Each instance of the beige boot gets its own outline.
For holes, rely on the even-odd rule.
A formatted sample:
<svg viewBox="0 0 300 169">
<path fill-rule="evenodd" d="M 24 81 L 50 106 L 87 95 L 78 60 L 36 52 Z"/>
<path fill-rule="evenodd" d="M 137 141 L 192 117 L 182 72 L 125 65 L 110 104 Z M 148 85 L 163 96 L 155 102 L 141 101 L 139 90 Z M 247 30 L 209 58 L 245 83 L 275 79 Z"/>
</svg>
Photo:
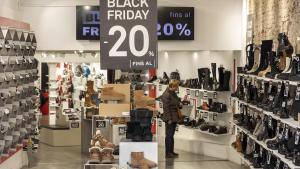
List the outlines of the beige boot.
<svg viewBox="0 0 300 169">
<path fill-rule="evenodd" d="M 157 167 L 157 164 L 154 162 L 149 160 L 144 157 L 144 152 L 131 152 L 131 163 L 129 164 L 132 168 L 147 169 L 153 168 Z"/>
<path fill-rule="evenodd" d="M 98 141 L 101 148 L 111 148 L 113 149 L 115 146 L 114 144 L 110 142 L 106 139 L 105 139 L 101 133 L 100 129 L 99 131 L 98 129 L 96 132 L 96 135 L 92 137 L 91 144 L 92 146 L 96 144 Z"/>
<path fill-rule="evenodd" d="M 125 95 L 121 93 L 117 92 L 113 90 L 113 87 L 107 87 L 102 89 L 101 90 L 101 100 L 104 101 L 120 101 L 125 99 Z"/>
<path fill-rule="evenodd" d="M 148 96 L 146 96 L 144 95 L 144 91 L 142 90 L 138 90 L 134 91 L 134 100 L 135 108 L 147 108 L 148 106 L 152 107 L 155 106 L 155 99 Z"/>
</svg>

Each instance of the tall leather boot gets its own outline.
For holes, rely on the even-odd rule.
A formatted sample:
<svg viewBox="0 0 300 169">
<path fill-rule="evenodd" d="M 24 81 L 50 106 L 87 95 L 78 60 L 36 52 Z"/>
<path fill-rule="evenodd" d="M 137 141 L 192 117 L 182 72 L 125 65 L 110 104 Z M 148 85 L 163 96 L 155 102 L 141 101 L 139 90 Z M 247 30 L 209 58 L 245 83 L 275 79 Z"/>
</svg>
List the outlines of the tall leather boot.
<svg viewBox="0 0 300 169">
<path fill-rule="evenodd" d="M 294 81 L 300 81 L 300 54 L 297 54 L 297 55 L 293 57 L 292 66 L 292 68 L 289 80 Z"/>
<path fill-rule="evenodd" d="M 220 67 L 218 68 L 219 82 L 219 86 L 217 90 L 219 91 L 223 91 L 224 89 L 224 82 L 225 76 L 224 78 L 225 74 L 224 71 L 226 70 L 222 67 Z"/>
<path fill-rule="evenodd" d="M 245 67 L 247 72 L 248 71 L 251 70 L 254 64 L 254 44 L 250 44 L 246 46 L 246 53 L 247 63 Z"/>
<path fill-rule="evenodd" d="M 254 49 L 254 63 L 251 69 L 252 70 L 249 70 L 245 73 L 250 74 L 251 74 L 255 72 L 258 68 L 260 63 L 260 48 L 259 46 L 255 46 Z"/>
<path fill-rule="evenodd" d="M 217 89 L 217 85 L 216 70 L 216 63 L 211 63 L 212 70 L 213 80 L 213 86 L 212 90 L 216 90 Z"/>
<path fill-rule="evenodd" d="M 272 51 L 273 40 L 263 40 L 262 42 L 260 56 L 260 62 L 258 67 L 256 71 L 251 74 L 257 75 L 259 72 L 264 70 L 267 69 L 268 65 L 268 53 Z"/>
<path fill-rule="evenodd" d="M 202 78 L 199 78 L 199 80 L 202 80 L 203 87 L 205 90 L 209 90 L 209 84 L 210 72 L 209 68 L 202 68 L 198 69 L 198 76 Z"/>
<path fill-rule="evenodd" d="M 223 91 L 230 91 L 230 84 L 231 72 L 229 71 L 225 71 L 224 76 L 223 87 Z"/>
</svg>

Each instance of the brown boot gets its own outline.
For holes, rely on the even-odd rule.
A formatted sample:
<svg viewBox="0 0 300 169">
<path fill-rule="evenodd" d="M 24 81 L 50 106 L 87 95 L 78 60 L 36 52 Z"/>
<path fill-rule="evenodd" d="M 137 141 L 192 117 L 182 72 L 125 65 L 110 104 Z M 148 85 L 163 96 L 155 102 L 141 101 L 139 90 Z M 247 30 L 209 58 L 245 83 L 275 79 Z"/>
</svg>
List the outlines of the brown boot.
<svg viewBox="0 0 300 169">
<path fill-rule="evenodd" d="M 106 164 L 112 164 L 114 161 L 113 153 L 113 149 L 102 149 L 101 155 L 102 153 L 102 158 L 101 163 Z"/>
<path fill-rule="evenodd" d="M 242 147 L 241 138 L 241 134 L 238 134 L 236 137 L 236 142 L 234 143 L 236 143 L 235 147 L 236 147 L 237 152 L 242 152 Z"/>
<path fill-rule="evenodd" d="M 135 108 L 145 108 L 155 106 L 155 99 L 148 96 L 146 96 L 144 95 L 144 91 L 142 90 L 138 90 L 134 91 L 134 98 Z"/>
<path fill-rule="evenodd" d="M 142 169 L 140 168 L 147 169 L 153 168 L 157 167 L 157 164 L 152 161 L 149 160 L 144 157 L 144 152 L 131 152 L 131 163 L 129 165 L 133 168 L 137 168 Z"/>
<path fill-rule="evenodd" d="M 96 105 L 94 103 L 93 105 L 92 97 L 91 99 L 92 96 L 95 92 L 93 86 L 94 88 L 94 82 L 92 81 L 87 81 L 86 87 L 87 85 L 87 90 L 85 94 L 85 107 L 92 107 Z"/>
<path fill-rule="evenodd" d="M 100 147 L 96 146 L 92 147 L 89 149 L 90 154 L 90 158 L 89 163 L 92 164 L 100 164 L 101 160 L 102 160 L 102 156 Z"/>
<path fill-rule="evenodd" d="M 91 143 L 92 147 L 94 144 L 95 146 L 97 142 L 98 142 L 101 148 L 112 148 L 112 150 L 115 146 L 114 144 L 110 142 L 106 139 L 105 139 L 101 133 L 100 129 L 99 131 L 98 129 L 96 132 L 96 135 L 92 137 Z"/>
<path fill-rule="evenodd" d="M 113 87 L 107 87 L 102 89 L 101 90 L 101 100 L 106 101 L 120 101 L 125 99 L 125 95 L 121 93 L 117 92 L 113 90 Z"/>
</svg>

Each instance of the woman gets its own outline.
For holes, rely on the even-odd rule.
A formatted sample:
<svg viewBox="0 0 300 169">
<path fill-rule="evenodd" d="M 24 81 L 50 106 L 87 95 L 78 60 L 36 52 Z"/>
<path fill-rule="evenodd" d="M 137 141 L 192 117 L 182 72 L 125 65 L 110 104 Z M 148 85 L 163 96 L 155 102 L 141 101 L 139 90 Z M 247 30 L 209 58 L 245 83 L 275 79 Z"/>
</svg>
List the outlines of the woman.
<svg viewBox="0 0 300 169">
<path fill-rule="evenodd" d="M 181 102 L 179 97 L 177 96 L 176 92 L 178 89 L 180 81 L 176 80 L 172 79 L 173 80 L 170 80 L 168 88 L 166 89 L 161 98 L 162 99 L 163 107 L 163 113 L 162 118 L 165 123 L 166 135 L 165 142 L 166 158 L 176 158 L 180 155 L 174 152 L 174 136 L 177 124 L 177 123 L 180 119 L 179 114 L 179 109 L 181 106 Z"/>
</svg>

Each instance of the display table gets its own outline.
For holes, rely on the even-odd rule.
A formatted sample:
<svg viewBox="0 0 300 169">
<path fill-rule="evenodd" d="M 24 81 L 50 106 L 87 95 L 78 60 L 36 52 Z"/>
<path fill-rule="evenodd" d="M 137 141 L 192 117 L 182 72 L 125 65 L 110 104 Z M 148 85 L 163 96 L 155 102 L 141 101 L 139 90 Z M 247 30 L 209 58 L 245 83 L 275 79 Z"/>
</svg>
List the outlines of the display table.
<svg viewBox="0 0 300 169">
<path fill-rule="evenodd" d="M 41 130 L 40 141 L 41 142 L 51 146 L 77 146 L 81 145 L 81 128 L 71 128 L 63 126 L 53 125 L 44 125 Z"/>
</svg>

